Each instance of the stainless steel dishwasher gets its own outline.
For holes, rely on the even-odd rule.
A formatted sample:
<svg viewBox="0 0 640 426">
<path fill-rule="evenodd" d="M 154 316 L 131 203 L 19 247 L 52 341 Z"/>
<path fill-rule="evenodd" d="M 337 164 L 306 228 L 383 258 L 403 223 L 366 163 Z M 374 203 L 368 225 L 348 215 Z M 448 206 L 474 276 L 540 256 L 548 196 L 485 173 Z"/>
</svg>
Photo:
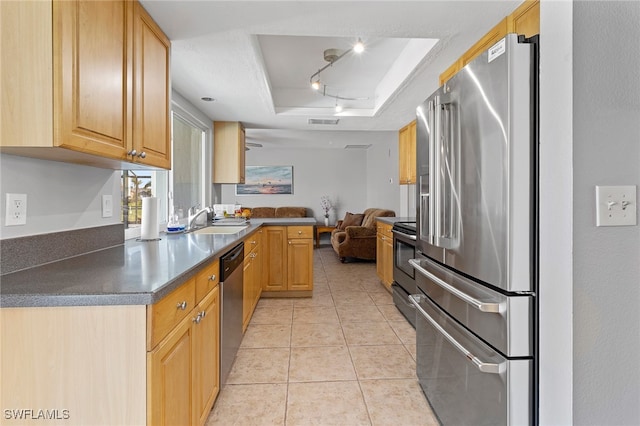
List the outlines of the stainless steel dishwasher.
<svg viewBox="0 0 640 426">
<path fill-rule="evenodd" d="M 240 243 L 227 253 L 221 257 L 221 282 L 220 284 L 222 293 L 220 359 L 220 386 L 225 385 L 237 352 L 242 339 L 243 303 L 243 277 L 244 243 Z"/>
</svg>

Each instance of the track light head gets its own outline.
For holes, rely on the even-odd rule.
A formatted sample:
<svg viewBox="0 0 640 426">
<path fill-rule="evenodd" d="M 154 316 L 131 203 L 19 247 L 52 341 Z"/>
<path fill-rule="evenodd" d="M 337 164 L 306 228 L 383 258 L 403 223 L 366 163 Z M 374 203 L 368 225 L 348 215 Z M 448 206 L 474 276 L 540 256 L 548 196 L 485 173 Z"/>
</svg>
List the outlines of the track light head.
<svg viewBox="0 0 640 426">
<path fill-rule="evenodd" d="M 364 44 L 361 39 L 362 38 L 358 38 L 358 41 L 354 44 L 353 49 L 354 52 L 357 53 L 361 53 L 363 52 L 365 48 Z"/>
<path fill-rule="evenodd" d="M 316 91 L 320 89 L 321 84 L 319 80 L 316 80 L 311 83 L 311 87 Z"/>
</svg>

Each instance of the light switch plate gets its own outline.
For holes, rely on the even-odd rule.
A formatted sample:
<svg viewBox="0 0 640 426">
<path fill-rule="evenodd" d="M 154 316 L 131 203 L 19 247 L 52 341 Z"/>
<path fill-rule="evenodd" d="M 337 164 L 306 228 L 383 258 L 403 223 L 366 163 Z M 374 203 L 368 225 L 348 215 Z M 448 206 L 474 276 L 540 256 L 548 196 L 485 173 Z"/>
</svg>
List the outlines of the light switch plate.
<svg viewBox="0 0 640 426">
<path fill-rule="evenodd" d="M 632 226 L 637 224 L 637 213 L 636 186 L 628 185 L 626 186 L 596 186 L 596 226 Z"/>
<path fill-rule="evenodd" d="M 105 218 L 112 217 L 113 213 L 113 206 L 112 195 L 110 195 L 104 194 L 106 195 L 102 195 L 102 217 Z"/>
</svg>

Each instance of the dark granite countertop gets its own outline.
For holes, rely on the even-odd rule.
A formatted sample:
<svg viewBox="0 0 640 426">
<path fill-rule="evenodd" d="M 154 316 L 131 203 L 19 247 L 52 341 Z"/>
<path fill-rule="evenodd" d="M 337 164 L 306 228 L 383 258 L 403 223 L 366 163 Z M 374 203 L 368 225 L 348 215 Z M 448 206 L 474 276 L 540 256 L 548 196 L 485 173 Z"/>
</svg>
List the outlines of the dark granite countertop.
<svg viewBox="0 0 640 426">
<path fill-rule="evenodd" d="M 223 255 L 263 225 L 316 225 L 315 218 L 292 218 L 288 219 L 252 219 L 248 228 L 236 234 L 160 234 L 161 240 L 148 242 L 129 240 L 122 245 L 0 276 L 0 307 L 127 305 L 146 305 L 155 303 L 198 272 L 202 267 Z"/>
</svg>

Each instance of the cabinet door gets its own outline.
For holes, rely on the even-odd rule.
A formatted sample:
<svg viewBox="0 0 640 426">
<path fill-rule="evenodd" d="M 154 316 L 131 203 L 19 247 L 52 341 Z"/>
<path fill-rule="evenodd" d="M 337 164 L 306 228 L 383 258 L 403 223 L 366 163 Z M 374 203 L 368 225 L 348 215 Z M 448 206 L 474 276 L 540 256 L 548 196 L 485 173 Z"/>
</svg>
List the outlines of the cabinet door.
<svg viewBox="0 0 640 426">
<path fill-rule="evenodd" d="M 169 169 L 171 165 L 169 106 L 170 90 L 169 70 L 170 62 L 170 44 L 169 40 L 140 4 L 136 2 L 134 18 L 134 77 L 133 146 L 137 153 L 133 158 L 142 164 Z"/>
<path fill-rule="evenodd" d="M 313 262 L 313 239 L 288 239 L 287 265 L 288 271 L 288 290 L 313 290 L 313 272 L 312 268 Z"/>
<path fill-rule="evenodd" d="M 259 240 L 258 246 L 254 249 L 255 254 L 253 270 L 254 277 L 253 282 L 253 294 L 252 311 L 254 310 L 260 298 L 262 290 L 263 270 L 263 261 L 264 253 L 262 249 L 262 240 L 263 230 L 258 231 L 259 236 L 258 242 Z"/>
<path fill-rule="evenodd" d="M 149 403 L 147 425 L 193 425 L 193 418 L 192 355 L 193 337 L 192 318 L 188 315 L 153 351 L 148 353 L 148 387 Z"/>
<path fill-rule="evenodd" d="M 391 288 L 393 281 L 393 241 L 387 236 L 383 242 L 383 261 L 384 265 L 383 269 L 384 277 L 383 281 L 387 288 Z"/>
<path fill-rule="evenodd" d="M 204 425 L 207 419 L 219 390 L 219 363 L 220 313 L 219 287 L 215 287 L 196 308 L 195 313 L 200 315 L 200 321 L 193 324 L 194 348 L 194 359 L 193 380 L 194 384 L 195 410 L 199 425 Z"/>
<path fill-rule="evenodd" d="M 386 275 L 384 269 L 386 265 L 384 261 L 384 238 L 380 231 L 377 233 L 376 248 L 376 271 L 377 275 L 382 282 L 384 282 Z"/>
<path fill-rule="evenodd" d="M 415 120 L 403 128 L 399 132 L 399 184 L 416 184 L 416 122 Z"/>
<path fill-rule="evenodd" d="M 265 230 L 263 245 L 267 261 L 262 265 L 266 267 L 263 272 L 266 281 L 263 288 L 264 291 L 283 291 L 287 290 L 287 231 L 286 227 L 272 226 L 267 226 Z"/>
<path fill-rule="evenodd" d="M 214 148 L 213 169 L 213 183 L 245 183 L 245 130 L 241 123 L 237 122 L 223 122 L 217 121 L 213 123 L 214 125 L 214 137 L 213 144 Z"/>
<path fill-rule="evenodd" d="M 118 159 L 126 160 L 132 137 L 130 123 L 132 115 L 132 98 L 130 90 L 132 83 L 132 45 L 131 41 L 133 2 L 124 1 L 53 1 L 54 31 L 53 37 L 54 55 L 54 113 L 55 145 L 75 150 Z"/>
<path fill-rule="evenodd" d="M 255 253 L 252 251 L 244 258 L 243 279 L 243 332 L 246 330 L 252 313 L 252 309 L 255 277 L 255 263 L 253 255 Z"/>
</svg>

